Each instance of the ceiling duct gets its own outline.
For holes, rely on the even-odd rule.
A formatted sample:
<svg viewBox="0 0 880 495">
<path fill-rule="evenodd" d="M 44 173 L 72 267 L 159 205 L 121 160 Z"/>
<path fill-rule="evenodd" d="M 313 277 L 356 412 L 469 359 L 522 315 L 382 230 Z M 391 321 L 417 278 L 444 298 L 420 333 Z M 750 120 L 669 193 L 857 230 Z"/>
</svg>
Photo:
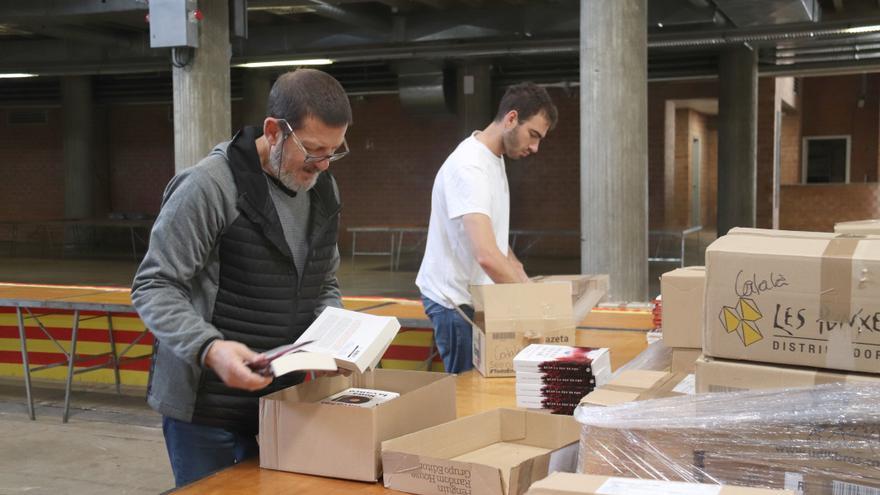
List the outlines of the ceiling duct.
<svg viewBox="0 0 880 495">
<path fill-rule="evenodd" d="M 741 27 L 802 22 L 816 22 L 820 20 L 821 8 L 817 0 L 766 0 L 762 1 L 746 0 L 714 0 L 715 5 L 722 11 L 727 18 L 737 26 Z"/>
<path fill-rule="evenodd" d="M 455 93 L 454 80 L 449 71 L 445 71 L 442 66 L 427 62 L 415 61 L 399 62 L 396 66 L 398 74 L 399 97 L 404 107 L 411 111 L 418 113 L 448 113 L 454 108 L 454 97 Z"/>
</svg>

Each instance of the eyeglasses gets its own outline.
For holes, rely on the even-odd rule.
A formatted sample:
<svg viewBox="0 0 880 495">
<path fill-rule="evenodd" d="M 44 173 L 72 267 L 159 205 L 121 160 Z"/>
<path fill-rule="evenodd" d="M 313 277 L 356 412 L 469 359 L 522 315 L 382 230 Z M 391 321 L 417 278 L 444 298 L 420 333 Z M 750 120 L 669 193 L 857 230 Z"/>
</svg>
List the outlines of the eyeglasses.
<svg viewBox="0 0 880 495">
<path fill-rule="evenodd" d="M 297 137 L 289 123 L 284 119 L 277 119 L 279 123 L 282 123 L 288 129 L 283 137 L 292 136 L 295 143 L 304 155 L 304 163 L 308 164 L 326 161 L 332 162 L 340 159 L 346 156 L 350 151 L 347 144 L 347 140 L 343 139 L 342 150 L 328 155 L 320 156 L 316 156 L 309 153 L 304 146 L 299 138 Z"/>
</svg>

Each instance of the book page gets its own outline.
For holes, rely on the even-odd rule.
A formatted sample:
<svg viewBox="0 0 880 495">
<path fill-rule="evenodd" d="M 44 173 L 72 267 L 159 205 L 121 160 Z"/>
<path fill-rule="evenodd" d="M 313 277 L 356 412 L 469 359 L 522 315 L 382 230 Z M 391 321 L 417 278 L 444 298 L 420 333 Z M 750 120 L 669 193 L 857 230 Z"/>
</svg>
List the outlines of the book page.
<svg viewBox="0 0 880 495">
<path fill-rule="evenodd" d="M 361 371 L 370 366 L 381 357 L 381 353 L 387 348 L 399 328 L 399 324 L 395 318 L 370 315 L 328 306 L 296 342 L 312 342 L 302 347 L 303 351 L 330 354 L 339 362 L 352 364 Z"/>
</svg>

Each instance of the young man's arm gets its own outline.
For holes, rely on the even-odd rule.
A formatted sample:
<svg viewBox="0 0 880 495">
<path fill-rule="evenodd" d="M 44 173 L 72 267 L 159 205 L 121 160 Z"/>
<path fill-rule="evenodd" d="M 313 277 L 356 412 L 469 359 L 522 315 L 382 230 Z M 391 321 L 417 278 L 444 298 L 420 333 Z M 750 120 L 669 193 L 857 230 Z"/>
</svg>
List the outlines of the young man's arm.
<svg viewBox="0 0 880 495">
<path fill-rule="evenodd" d="M 472 254 L 486 274 L 496 283 L 508 283 L 527 282 L 528 278 L 517 260 L 513 262 L 498 249 L 490 219 L 487 215 L 480 213 L 472 213 L 461 216 L 465 232 L 469 241 Z"/>
<path fill-rule="evenodd" d="M 513 247 L 509 246 L 507 258 L 513 266 L 521 280 L 527 282 L 531 281 L 531 280 L 526 273 L 523 265 L 514 253 Z"/>
</svg>

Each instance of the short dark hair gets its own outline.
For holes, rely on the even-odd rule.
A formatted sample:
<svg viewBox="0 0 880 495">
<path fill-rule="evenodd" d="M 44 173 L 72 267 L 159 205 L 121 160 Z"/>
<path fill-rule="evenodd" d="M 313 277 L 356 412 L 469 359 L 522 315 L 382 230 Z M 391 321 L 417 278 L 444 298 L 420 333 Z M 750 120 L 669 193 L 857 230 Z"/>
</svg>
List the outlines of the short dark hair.
<svg viewBox="0 0 880 495">
<path fill-rule="evenodd" d="M 340 83 L 328 73 L 313 69 L 300 68 L 283 74 L 277 78 L 270 92 L 267 104 L 267 115 L 274 118 L 285 119 L 295 131 L 300 128 L 307 117 L 314 117 L 330 127 L 340 127 L 352 124 L 352 113 L 349 99 Z"/>
<path fill-rule="evenodd" d="M 502 98 L 494 122 L 500 122 L 506 114 L 513 110 L 517 110 L 519 122 L 526 120 L 537 114 L 543 113 L 550 125 L 551 130 L 555 127 L 558 117 L 558 111 L 547 91 L 543 88 L 531 82 L 525 82 L 508 87 Z"/>
</svg>

